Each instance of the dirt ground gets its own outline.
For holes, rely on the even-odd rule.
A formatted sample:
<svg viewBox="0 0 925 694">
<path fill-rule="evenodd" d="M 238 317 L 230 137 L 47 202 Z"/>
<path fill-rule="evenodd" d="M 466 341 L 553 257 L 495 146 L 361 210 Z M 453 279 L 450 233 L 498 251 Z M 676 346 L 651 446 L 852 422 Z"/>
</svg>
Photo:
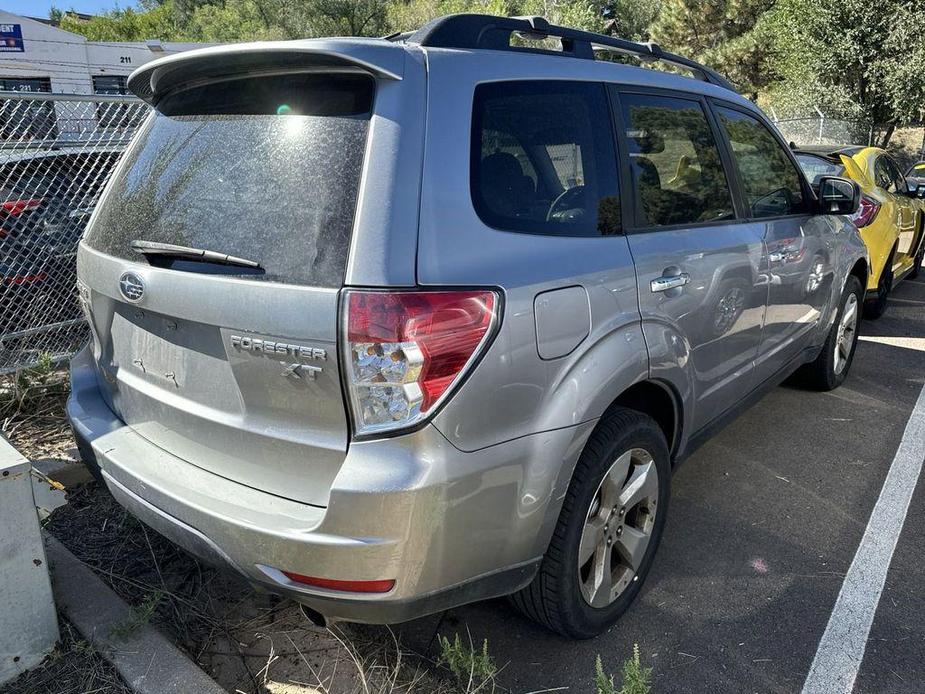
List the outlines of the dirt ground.
<svg viewBox="0 0 925 694">
<path fill-rule="evenodd" d="M 114 667 L 93 649 L 68 622 L 59 616 L 61 639 L 53 652 L 41 664 L 0 688 L 0 694 L 98 694 L 131 694 L 131 690 L 122 680 Z"/>
</svg>

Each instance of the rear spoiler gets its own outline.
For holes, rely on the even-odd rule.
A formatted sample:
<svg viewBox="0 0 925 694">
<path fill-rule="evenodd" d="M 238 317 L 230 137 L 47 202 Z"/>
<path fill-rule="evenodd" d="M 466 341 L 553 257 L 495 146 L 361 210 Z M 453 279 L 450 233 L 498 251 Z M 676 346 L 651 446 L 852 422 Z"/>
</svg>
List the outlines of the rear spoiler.
<svg viewBox="0 0 925 694">
<path fill-rule="evenodd" d="M 146 64 L 134 71 L 128 78 L 127 85 L 130 91 L 151 105 L 155 105 L 163 95 L 187 85 L 248 74 L 269 74 L 309 70 L 336 71 L 341 70 L 364 71 L 383 79 L 402 80 L 406 50 L 403 46 L 377 39 L 310 39 L 295 41 L 271 41 L 215 46 L 171 55 Z"/>
<path fill-rule="evenodd" d="M 845 154 L 841 154 L 839 158 L 846 171 L 847 175 L 859 183 L 864 188 L 869 188 L 873 186 L 874 182 L 867 173 L 852 156 Z"/>
</svg>

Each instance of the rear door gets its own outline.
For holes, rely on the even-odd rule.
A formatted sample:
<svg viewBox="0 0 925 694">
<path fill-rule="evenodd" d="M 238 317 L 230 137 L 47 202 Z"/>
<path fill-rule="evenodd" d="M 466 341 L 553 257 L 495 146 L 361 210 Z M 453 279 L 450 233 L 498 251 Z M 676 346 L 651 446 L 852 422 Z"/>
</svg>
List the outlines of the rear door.
<svg viewBox="0 0 925 694">
<path fill-rule="evenodd" d="M 94 214 L 80 249 L 79 273 L 84 299 L 89 302 L 100 381 L 115 412 L 141 436 L 181 459 L 222 476 L 286 498 L 323 506 L 347 450 L 348 430 L 336 358 L 338 294 L 344 280 L 376 86 L 369 74 L 341 71 L 335 74 L 309 72 L 212 81 L 164 96 L 119 165 Z M 136 241 L 206 250 L 256 263 L 203 262 L 180 254 L 157 255 L 138 253 Z"/>
<path fill-rule="evenodd" d="M 893 258 L 894 277 L 900 273 L 909 260 L 909 254 L 914 241 L 915 227 L 915 212 L 912 201 L 904 194 L 906 189 L 905 181 L 899 174 L 898 169 L 886 153 L 879 153 L 874 162 L 874 181 L 881 190 L 884 199 L 880 215 L 886 215 L 895 226 L 898 234 L 896 252 Z"/>
<path fill-rule="evenodd" d="M 763 249 L 762 226 L 740 222 L 731 185 L 705 100 L 690 95 L 618 89 L 620 139 L 634 193 L 634 226 L 628 237 L 637 272 L 639 299 L 653 376 L 678 382 L 678 376 L 687 380 L 694 403 L 692 431 L 700 429 L 747 394 L 755 385 L 753 370 L 758 349 L 767 295 L 766 281 L 761 272 Z"/>
<path fill-rule="evenodd" d="M 917 248 L 916 240 L 918 216 L 918 206 L 908 194 L 908 185 L 898 165 L 892 157 L 884 153 L 880 157 L 893 183 L 889 191 L 897 206 L 900 229 L 898 248 L 899 259 L 905 264 L 909 264 Z"/>
<path fill-rule="evenodd" d="M 810 214 L 812 207 L 812 192 L 791 152 L 765 122 L 755 114 L 730 104 L 714 101 L 713 108 L 723 136 L 728 144 L 745 207 L 745 214 L 764 240 L 766 252 L 762 273 L 767 277 L 768 302 L 756 371 L 758 381 L 770 378 L 799 356 L 810 344 L 814 331 L 831 291 L 834 254 L 831 220 L 824 216 Z"/>
</svg>

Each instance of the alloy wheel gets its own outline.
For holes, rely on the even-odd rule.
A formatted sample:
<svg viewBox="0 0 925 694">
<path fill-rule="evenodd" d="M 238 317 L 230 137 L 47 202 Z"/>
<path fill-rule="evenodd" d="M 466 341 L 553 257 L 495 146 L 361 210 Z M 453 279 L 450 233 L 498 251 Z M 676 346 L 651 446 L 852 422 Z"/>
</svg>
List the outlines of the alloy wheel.
<svg viewBox="0 0 925 694">
<path fill-rule="evenodd" d="M 578 560 L 579 582 L 583 598 L 592 608 L 604 608 L 612 604 L 636 578 L 652 537 L 659 493 L 658 473 L 652 455 L 644 449 L 634 448 L 620 455 L 605 474 L 590 504 L 580 542 Z"/>
<path fill-rule="evenodd" d="M 858 300 L 856 294 L 851 293 L 848 297 L 842 312 L 841 318 L 838 325 L 834 349 L 833 367 L 835 374 L 840 374 L 844 369 L 850 357 L 855 342 L 858 320 Z"/>
</svg>

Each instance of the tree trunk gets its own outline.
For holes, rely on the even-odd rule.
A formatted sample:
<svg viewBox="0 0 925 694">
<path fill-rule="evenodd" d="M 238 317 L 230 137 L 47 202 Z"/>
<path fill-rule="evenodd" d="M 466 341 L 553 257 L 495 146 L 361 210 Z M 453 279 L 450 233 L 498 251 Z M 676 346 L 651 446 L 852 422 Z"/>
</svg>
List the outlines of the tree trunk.
<svg viewBox="0 0 925 694">
<path fill-rule="evenodd" d="M 882 136 L 881 143 L 878 145 L 885 150 L 889 144 L 895 129 L 895 124 L 888 124 Z"/>
</svg>

